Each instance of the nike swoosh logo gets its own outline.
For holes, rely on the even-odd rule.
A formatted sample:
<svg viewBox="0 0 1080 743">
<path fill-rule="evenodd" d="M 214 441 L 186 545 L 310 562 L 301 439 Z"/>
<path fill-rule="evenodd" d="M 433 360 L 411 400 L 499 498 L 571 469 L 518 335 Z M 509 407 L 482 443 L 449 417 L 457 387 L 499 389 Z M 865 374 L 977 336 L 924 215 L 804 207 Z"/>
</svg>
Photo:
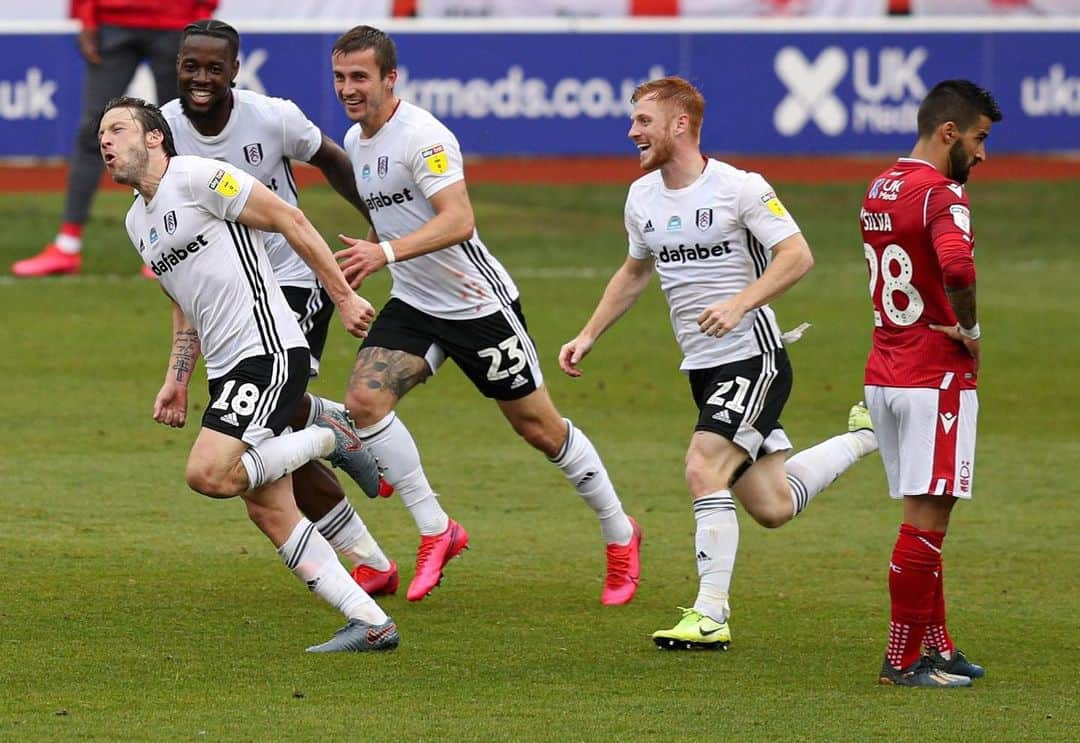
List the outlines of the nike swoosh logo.
<svg viewBox="0 0 1080 743">
<path fill-rule="evenodd" d="M 703 636 L 709 636 L 723 629 L 718 627 L 718 628 L 709 631 L 703 630 L 699 628 L 699 633 Z"/>
</svg>

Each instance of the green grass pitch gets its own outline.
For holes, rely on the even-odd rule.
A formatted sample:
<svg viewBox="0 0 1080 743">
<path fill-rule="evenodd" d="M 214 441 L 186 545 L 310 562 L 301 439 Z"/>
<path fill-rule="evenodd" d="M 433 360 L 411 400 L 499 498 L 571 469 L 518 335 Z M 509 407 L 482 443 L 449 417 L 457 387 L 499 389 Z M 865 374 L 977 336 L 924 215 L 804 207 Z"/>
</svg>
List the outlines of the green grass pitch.
<svg viewBox="0 0 1080 743">
<path fill-rule="evenodd" d="M 1078 594 L 1078 327 L 1077 256 L 1072 219 L 1080 184 L 980 184 L 976 173 L 971 193 L 978 244 L 980 319 L 985 335 L 975 501 L 958 505 L 946 549 L 950 626 L 961 647 L 989 671 L 972 689 L 939 692 L 876 687 L 888 619 L 887 564 L 899 518 L 876 456 L 858 464 L 793 523 L 769 532 L 745 518 L 733 590 L 733 648 L 727 653 L 664 653 L 647 639 L 694 598 L 693 522 L 682 478 L 682 457 L 695 416 L 660 292 L 655 287 L 595 348 L 579 381 L 563 377 L 555 362 L 558 347 L 579 329 L 626 250 L 621 215 L 625 187 L 473 187 L 480 234 L 516 277 L 556 404 L 594 439 L 630 513 L 645 529 L 642 586 L 630 606 L 600 607 L 603 553 L 596 520 L 554 468 L 523 442 L 450 364 L 400 405 L 446 509 L 470 530 L 473 548 L 449 567 L 442 587 L 418 605 L 404 600 L 418 536 L 398 500 L 370 502 L 352 487 L 350 497 L 382 545 L 404 568 L 401 595 L 380 602 L 399 624 L 403 642 L 397 653 L 316 658 L 302 648 L 330 636 L 341 620 L 291 577 L 237 502 L 214 502 L 186 490 L 182 470 L 195 431 L 159 427 L 149 417 L 171 345 L 167 303 L 153 283 L 137 278 L 138 260 L 123 231 L 124 194 L 99 195 L 82 277 L 28 282 L 0 279 L 0 548 L 0 740 L 545 740 L 1077 740 Z M 815 325 L 791 352 L 797 381 L 783 421 L 799 447 L 842 430 L 849 405 L 858 398 L 871 323 L 857 221 L 862 185 L 776 186 L 808 237 L 818 264 L 799 286 L 775 305 L 785 329 L 805 320 Z M 60 195 L 0 196 L 0 267 L 36 251 L 55 229 Z M 328 239 L 360 231 L 358 218 L 328 189 L 308 188 L 302 203 Z M 356 346 L 335 321 L 316 391 L 339 400 Z M 387 278 L 377 275 L 362 290 L 378 307 L 387 295 Z M 206 390 L 200 370 L 191 400 L 202 409 Z"/>
</svg>

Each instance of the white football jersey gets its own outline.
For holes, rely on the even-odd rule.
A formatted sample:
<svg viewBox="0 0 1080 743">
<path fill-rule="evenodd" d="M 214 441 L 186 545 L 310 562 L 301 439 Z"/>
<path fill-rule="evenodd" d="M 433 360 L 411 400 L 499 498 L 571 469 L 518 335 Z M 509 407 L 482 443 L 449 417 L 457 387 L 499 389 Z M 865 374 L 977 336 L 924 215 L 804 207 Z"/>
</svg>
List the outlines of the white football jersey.
<svg viewBox="0 0 1080 743">
<path fill-rule="evenodd" d="M 413 233 L 437 214 L 428 199 L 443 189 L 464 179 L 462 156 L 458 142 L 450 130 L 428 112 L 402 100 L 392 116 L 372 138 L 364 139 L 358 123 L 349 129 L 343 144 L 353 164 L 358 190 L 369 208 L 373 224 L 380 240 L 392 240 Z M 491 314 L 511 304 L 518 296 L 518 290 L 508 273 L 487 249 L 475 230 L 469 240 L 431 253 L 389 265 L 393 280 L 391 295 L 429 314 L 446 319 L 466 319 Z"/>
<path fill-rule="evenodd" d="M 154 198 L 148 203 L 138 195 L 127 213 L 125 224 L 130 239 L 146 265 L 152 268 L 165 292 L 176 301 L 199 334 L 208 377 L 212 379 L 222 375 L 244 358 L 280 352 L 293 347 L 307 347 L 306 340 L 275 278 L 263 245 L 263 233 L 235 222 L 249 196 L 254 180 L 241 170 L 220 161 L 192 156 L 172 156 Z"/>
<path fill-rule="evenodd" d="M 763 274 L 771 259 L 770 249 L 785 238 L 801 231 L 763 177 L 709 158 L 700 177 L 690 185 L 677 191 L 666 188 L 659 170 L 648 173 L 631 184 L 624 212 L 631 256 L 640 260 L 652 256 L 669 306 L 672 327 L 684 356 L 680 369 L 704 369 L 748 358 L 782 348 L 774 312 L 766 305 L 746 313 L 739 325 L 720 339 L 703 334 L 696 320 L 709 304 L 732 297 Z"/>
<path fill-rule="evenodd" d="M 218 159 L 238 167 L 256 178 L 289 204 L 298 206 L 298 195 L 290 164 L 291 159 L 309 162 L 322 144 L 322 133 L 291 100 L 269 97 L 249 90 L 233 90 L 234 105 L 227 124 L 218 135 L 210 137 L 200 134 L 183 112 L 180 100 L 174 99 L 163 106 L 161 110 L 172 130 L 178 153 Z M 313 287 L 317 281 L 314 273 L 279 233 L 266 233 L 263 239 L 278 282 L 283 285 Z"/>
</svg>

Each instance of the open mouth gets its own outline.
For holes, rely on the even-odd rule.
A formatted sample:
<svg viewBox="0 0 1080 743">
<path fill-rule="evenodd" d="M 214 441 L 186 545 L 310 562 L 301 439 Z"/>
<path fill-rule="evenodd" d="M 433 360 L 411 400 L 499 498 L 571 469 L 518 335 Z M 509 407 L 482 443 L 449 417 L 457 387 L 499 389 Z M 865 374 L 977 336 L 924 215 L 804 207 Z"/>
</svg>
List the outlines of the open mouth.
<svg viewBox="0 0 1080 743">
<path fill-rule="evenodd" d="M 189 89 L 188 96 L 192 103 L 200 106 L 209 104 L 213 97 L 211 91 L 203 90 Z"/>
</svg>

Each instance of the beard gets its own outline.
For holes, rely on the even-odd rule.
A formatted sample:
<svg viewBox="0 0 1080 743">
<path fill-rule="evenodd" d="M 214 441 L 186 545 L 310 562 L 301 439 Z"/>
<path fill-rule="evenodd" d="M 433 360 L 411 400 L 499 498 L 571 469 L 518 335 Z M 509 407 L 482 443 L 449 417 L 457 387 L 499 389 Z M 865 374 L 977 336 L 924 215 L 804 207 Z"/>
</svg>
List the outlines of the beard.
<svg viewBox="0 0 1080 743">
<path fill-rule="evenodd" d="M 961 184 L 965 184 L 969 177 L 972 163 L 965 152 L 961 141 L 957 141 L 949 150 L 949 174 L 952 179 Z"/>
<path fill-rule="evenodd" d="M 674 149 L 672 141 L 669 137 L 664 137 L 654 142 L 646 152 L 645 160 L 642 164 L 644 168 L 651 171 L 661 167 L 671 160 Z"/>
<path fill-rule="evenodd" d="M 225 97 L 213 100 L 208 108 L 204 110 L 193 108 L 185 95 L 181 95 L 179 98 L 183 114 L 190 120 L 197 123 L 214 119 L 226 104 L 227 98 Z"/>
<path fill-rule="evenodd" d="M 126 154 L 128 155 L 127 164 L 113 173 L 113 180 L 117 183 L 137 188 L 141 180 L 147 171 L 149 160 L 149 154 L 147 148 L 132 147 Z"/>
</svg>

